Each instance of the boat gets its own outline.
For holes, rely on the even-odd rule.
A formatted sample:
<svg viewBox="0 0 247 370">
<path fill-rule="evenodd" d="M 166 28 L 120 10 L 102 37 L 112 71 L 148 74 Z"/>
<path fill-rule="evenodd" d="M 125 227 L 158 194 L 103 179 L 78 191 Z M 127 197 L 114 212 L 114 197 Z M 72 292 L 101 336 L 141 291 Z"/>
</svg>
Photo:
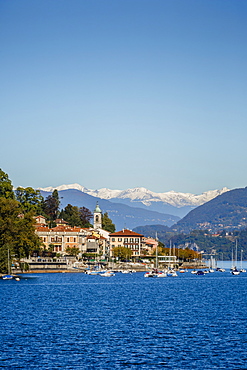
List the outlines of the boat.
<svg viewBox="0 0 247 370">
<path fill-rule="evenodd" d="M 146 273 L 145 271 L 144 277 L 156 277 L 156 273 L 153 271 L 147 271 Z"/>
<path fill-rule="evenodd" d="M 241 258 L 240 271 L 241 273 L 246 272 L 246 268 L 245 270 L 242 266 L 242 258 L 243 250 L 241 250 Z"/>
<path fill-rule="evenodd" d="M 237 270 L 237 268 L 233 268 L 235 269 L 232 269 L 231 274 L 234 275 L 239 275 L 240 274 L 240 270 Z"/>
<path fill-rule="evenodd" d="M 159 278 L 166 277 L 167 275 L 167 273 L 163 271 L 159 271 L 157 274 L 158 279 Z"/>
<path fill-rule="evenodd" d="M 191 273 L 192 274 L 197 274 L 197 271 L 196 270 L 192 270 Z"/>
<path fill-rule="evenodd" d="M 10 275 L 6 274 L 8 275 L 3 275 L 2 278 L 4 280 L 9 280 L 14 279 L 14 276 Z"/>
<path fill-rule="evenodd" d="M 101 276 L 106 277 L 110 277 L 115 276 L 115 273 L 111 271 L 105 271 L 105 272 L 98 274 Z"/>
<path fill-rule="evenodd" d="M 170 277 L 174 277 L 178 276 L 175 270 L 168 270 L 167 272 L 167 276 Z"/>
<path fill-rule="evenodd" d="M 10 280 L 15 278 L 11 273 L 10 255 L 9 248 L 8 250 L 8 274 L 2 276 L 2 279 L 5 280 Z"/>
<path fill-rule="evenodd" d="M 196 272 L 196 275 L 205 275 L 205 271 L 199 270 Z"/>
</svg>

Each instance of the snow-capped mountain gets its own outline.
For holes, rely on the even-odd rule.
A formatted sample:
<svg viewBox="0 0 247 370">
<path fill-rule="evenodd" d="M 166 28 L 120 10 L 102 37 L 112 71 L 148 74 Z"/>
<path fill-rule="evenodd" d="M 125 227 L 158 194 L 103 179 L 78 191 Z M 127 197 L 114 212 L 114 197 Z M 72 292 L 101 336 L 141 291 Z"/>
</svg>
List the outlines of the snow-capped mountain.
<svg viewBox="0 0 247 370">
<path fill-rule="evenodd" d="M 143 205 L 149 208 L 158 204 L 169 205 L 173 207 L 179 208 L 184 207 L 190 207 L 194 208 L 205 203 L 218 196 L 230 190 L 225 187 L 220 190 L 214 190 L 208 191 L 198 195 L 196 195 L 189 193 L 183 193 L 172 191 L 161 193 L 156 193 L 149 190 L 143 187 L 139 187 L 131 189 L 123 190 L 113 190 L 105 188 L 97 190 L 92 190 L 78 184 L 72 184 L 68 185 L 62 185 L 55 187 L 39 188 L 39 190 L 50 192 L 56 189 L 59 191 L 63 190 L 74 189 L 82 191 L 82 192 L 101 199 L 114 200 L 114 202 L 121 201 L 126 201 L 129 203 L 136 203 L 132 205 L 138 206 Z"/>
</svg>

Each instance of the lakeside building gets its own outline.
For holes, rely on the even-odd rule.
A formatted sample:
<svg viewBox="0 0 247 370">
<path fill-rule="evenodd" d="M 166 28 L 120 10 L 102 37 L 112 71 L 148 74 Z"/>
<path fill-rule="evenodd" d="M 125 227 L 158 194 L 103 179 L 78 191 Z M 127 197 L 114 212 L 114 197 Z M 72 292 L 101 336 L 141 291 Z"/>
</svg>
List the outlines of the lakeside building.
<svg viewBox="0 0 247 370">
<path fill-rule="evenodd" d="M 78 228 L 80 227 L 57 226 L 53 228 L 44 227 L 36 226 L 36 233 L 40 238 L 43 244 L 44 249 L 48 250 L 52 245 L 53 251 L 58 253 L 65 254 L 67 248 L 78 248 L 81 253 L 86 253 L 87 249 L 86 245 L 87 237 L 89 233 L 88 229 Z"/>
<path fill-rule="evenodd" d="M 155 253 L 156 249 L 158 246 L 158 242 L 157 240 L 152 238 L 148 238 L 144 237 L 143 240 L 143 248 L 145 251 L 147 255 L 153 255 Z"/>
<path fill-rule="evenodd" d="M 116 247 L 123 247 L 131 249 L 133 258 L 134 257 L 139 257 L 142 255 L 143 245 L 143 235 L 132 231 L 127 229 L 124 229 L 118 232 L 112 233 L 109 235 L 110 239 L 110 256 L 114 255 L 113 254 L 113 249 Z"/>
</svg>

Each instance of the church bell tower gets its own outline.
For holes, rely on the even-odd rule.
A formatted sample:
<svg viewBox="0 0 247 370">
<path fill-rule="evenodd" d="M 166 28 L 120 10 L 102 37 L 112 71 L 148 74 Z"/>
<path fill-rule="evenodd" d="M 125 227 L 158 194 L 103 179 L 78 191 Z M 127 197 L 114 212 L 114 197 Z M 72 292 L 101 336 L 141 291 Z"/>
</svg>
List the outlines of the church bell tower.
<svg viewBox="0 0 247 370">
<path fill-rule="evenodd" d="M 94 212 L 94 229 L 101 229 L 102 227 L 102 212 L 99 206 L 98 202 L 97 202 Z"/>
</svg>

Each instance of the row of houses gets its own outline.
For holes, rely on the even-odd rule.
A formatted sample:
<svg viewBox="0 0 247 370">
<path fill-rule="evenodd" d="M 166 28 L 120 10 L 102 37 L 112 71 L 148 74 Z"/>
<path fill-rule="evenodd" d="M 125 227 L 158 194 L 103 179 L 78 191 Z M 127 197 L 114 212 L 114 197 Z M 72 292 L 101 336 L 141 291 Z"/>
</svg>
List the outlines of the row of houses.
<svg viewBox="0 0 247 370">
<path fill-rule="evenodd" d="M 153 254 L 158 244 L 156 240 L 151 238 L 146 238 L 141 234 L 125 229 L 114 233 L 110 233 L 102 228 L 102 212 L 98 204 L 97 204 L 93 214 L 94 218 L 93 227 L 89 228 L 72 227 L 68 225 L 68 223 L 60 219 L 56 220 L 56 227 L 50 228 L 47 225 L 45 217 L 41 216 L 36 216 L 36 234 L 40 237 L 44 249 L 53 251 L 63 255 L 68 253 L 69 248 L 78 248 L 81 255 L 88 253 L 102 256 L 102 258 L 112 258 L 114 247 L 122 247 L 129 248 L 132 252 L 132 257 L 140 257 Z"/>
</svg>

